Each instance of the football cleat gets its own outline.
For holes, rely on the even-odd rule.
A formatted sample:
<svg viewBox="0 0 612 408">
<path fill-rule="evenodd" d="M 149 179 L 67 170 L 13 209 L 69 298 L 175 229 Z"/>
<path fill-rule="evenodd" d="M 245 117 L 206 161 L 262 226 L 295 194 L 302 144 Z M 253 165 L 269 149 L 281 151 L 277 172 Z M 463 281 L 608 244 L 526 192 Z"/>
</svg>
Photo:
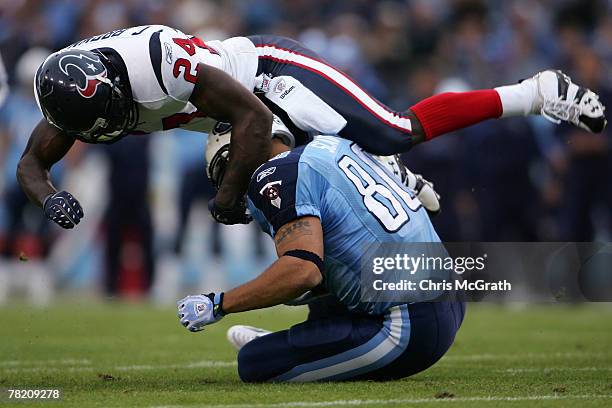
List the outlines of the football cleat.
<svg viewBox="0 0 612 408">
<path fill-rule="evenodd" d="M 373 156 L 375 159 L 394 175 L 401 180 L 402 183 L 415 192 L 417 198 L 430 215 L 435 215 L 439 213 L 441 209 L 439 201 L 441 197 L 434 189 L 434 184 L 427 180 L 421 175 L 412 173 L 405 165 L 402 161 L 399 155 L 393 155 L 391 156 Z"/>
<path fill-rule="evenodd" d="M 236 325 L 229 328 L 227 332 L 227 338 L 230 343 L 239 351 L 244 345 L 253 340 L 271 333 L 271 332 L 266 330 L 250 326 L 242 325 Z"/>
<path fill-rule="evenodd" d="M 599 100 L 599 96 L 588 88 L 582 87 L 572 82 L 570 77 L 558 70 L 545 70 L 521 82 L 530 83 L 537 87 L 537 97 L 532 106 L 532 113 L 540 114 L 557 125 L 563 121 L 571 123 L 592 133 L 599 133 L 604 129 L 607 123 L 604 113 L 605 108 Z"/>
</svg>

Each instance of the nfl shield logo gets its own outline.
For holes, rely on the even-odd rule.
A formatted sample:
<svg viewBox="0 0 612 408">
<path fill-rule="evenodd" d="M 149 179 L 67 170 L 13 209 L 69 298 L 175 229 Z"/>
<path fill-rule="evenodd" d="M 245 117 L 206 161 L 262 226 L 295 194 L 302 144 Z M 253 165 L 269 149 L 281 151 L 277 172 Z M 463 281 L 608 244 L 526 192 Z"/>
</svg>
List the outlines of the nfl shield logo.
<svg viewBox="0 0 612 408">
<path fill-rule="evenodd" d="M 199 303 L 195 305 L 196 313 L 199 315 L 205 312 L 206 308 L 206 305 L 203 303 Z"/>
</svg>

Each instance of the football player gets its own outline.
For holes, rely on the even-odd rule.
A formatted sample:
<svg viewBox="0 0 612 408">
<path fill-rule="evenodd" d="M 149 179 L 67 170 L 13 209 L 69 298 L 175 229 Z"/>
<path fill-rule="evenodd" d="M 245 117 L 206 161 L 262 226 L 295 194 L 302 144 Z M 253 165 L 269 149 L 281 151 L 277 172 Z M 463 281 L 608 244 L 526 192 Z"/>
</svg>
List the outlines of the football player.
<svg viewBox="0 0 612 408">
<path fill-rule="evenodd" d="M 228 333 L 228 340 L 239 349 L 238 370 L 242 381 L 304 381 L 362 379 L 386 380 L 409 376 L 428 368 L 441 358 L 451 345 L 464 317 L 465 305 L 461 302 L 364 301 L 361 297 L 362 289 L 361 264 L 365 246 L 383 242 L 397 245 L 413 242 L 440 242 L 426 212 L 410 190 L 353 141 L 330 136 L 319 136 L 310 143 L 292 150 L 279 139 L 273 139 L 272 158 L 253 173 L 248 190 L 248 208 L 263 230 L 274 238 L 279 259 L 254 280 L 223 293 L 188 296 L 178 301 L 178 316 L 182 325 L 192 332 L 202 331 L 206 325 L 217 322 L 227 314 L 268 307 L 290 301 L 308 291 L 320 291 L 321 286 L 344 306 L 321 318 L 312 318 L 291 328 L 274 333 L 246 326 L 233 326 Z M 224 154 L 231 139 L 227 134 L 207 144 L 212 163 L 228 161 Z M 208 170 L 213 182 L 223 175 L 223 166 L 218 164 Z"/>
<path fill-rule="evenodd" d="M 243 201 L 250 175 L 268 156 L 270 149 L 271 110 L 279 116 L 295 136 L 295 145 L 307 143 L 314 134 L 333 134 L 353 140 L 369 152 L 380 155 L 390 155 L 406 151 L 413 145 L 486 119 L 519 115 L 541 114 L 554 121 L 567 121 L 593 132 L 600 132 L 606 124 L 602 106 L 595 93 L 572 83 L 570 79 L 558 71 L 544 71 L 519 84 L 486 90 L 458 93 L 446 93 L 428 98 L 401 112 L 392 110 L 373 98 L 351 79 L 296 41 L 278 36 L 235 37 L 224 41 L 205 41 L 166 26 L 149 25 L 117 30 L 82 40 L 49 56 L 40 67 L 34 79 L 35 93 L 44 118 L 33 131 L 17 170 L 19 182 L 30 199 L 42 207 L 49 218 L 65 228 L 73 228 L 83 216 L 83 211 L 77 200 L 66 191 L 57 192 L 49 178 L 49 168 L 64 156 L 76 140 L 91 143 L 112 143 L 129 134 L 140 134 L 180 127 L 203 132 L 209 132 L 216 119 L 233 124 L 233 140 L 228 170 L 215 198 L 209 207 L 216 221 L 230 224 L 250 222 Z"/>
</svg>

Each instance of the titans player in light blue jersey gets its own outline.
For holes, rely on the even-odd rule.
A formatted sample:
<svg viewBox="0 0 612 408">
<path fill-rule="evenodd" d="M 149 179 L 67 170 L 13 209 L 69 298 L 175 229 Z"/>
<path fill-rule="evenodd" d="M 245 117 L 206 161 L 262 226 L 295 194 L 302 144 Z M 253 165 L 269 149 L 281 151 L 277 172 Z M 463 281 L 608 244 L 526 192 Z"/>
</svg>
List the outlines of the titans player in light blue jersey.
<svg viewBox="0 0 612 408">
<path fill-rule="evenodd" d="M 277 138 L 273 140 L 273 157 L 257 169 L 253 175 L 248 190 L 248 206 L 253 217 L 265 232 L 274 238 L 279 259 L 255 279 L 224 293 L 189 296 L 178 301 L 178 314 L 181 324 L 191 331 L 200 331 L 207 325 L 218 321 L 226 314 L 268 307 L 288 302 L 304 294 L 326 292 L 341 305 L 332 313 L 305 321 L 286 330 L 272 333 L 247 326 L 234 326 L 228 333 L 228 340 L 238 348 L 238 370 L 242 381 L 305 381 L 361 379 L 385 380 L 406 377 L 424 370 L 440 359 L 451 345 L 463 319 L 465 306 L 459 302 L 363 301 L 361 297 L 361 263 L 365 246 L 382 243 L 439 242 L 439 238 L 419 200 L 372 156 L 351 141 L 329 136 L 319 136 L 311 143 L 291 150 Z M 208 165 L 219 170 L 219 161 L 227 157 L 227 146 L 221 144 Z M 211 178 L 220 177 L 212 170 Z"/>
</svg>

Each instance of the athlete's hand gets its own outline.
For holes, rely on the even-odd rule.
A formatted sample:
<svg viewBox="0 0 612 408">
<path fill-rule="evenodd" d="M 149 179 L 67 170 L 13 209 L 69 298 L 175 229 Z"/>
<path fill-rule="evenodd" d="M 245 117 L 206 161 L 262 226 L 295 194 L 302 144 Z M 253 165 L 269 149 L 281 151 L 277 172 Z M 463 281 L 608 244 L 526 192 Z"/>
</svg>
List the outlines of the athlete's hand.
<svg viewBox="0 0 612 408">
<path fill-rule="evenodd" d="M 222 308 L 223 292 L 219 293 L 210 293 L 207 295 L 193 295 L 185 297 L 177 302 L 178 313 L 177 314 L 181 324 L 191 332 L 195 332 L 203 330 L 205 326 L 219 321 L 224 315 Z"/>
<path fill-rule="evenodd" d="M 43 208 L 47 218 L 53 221 L 63 228 L 68 229 L 74 228 L 84 216 L 83 209 L 77 200 L 69 193 L 65 191 L 61 191 L 46 197 L 43 203 Z"/>
<path fill-rule="evenodd" d="M 208 206 L 212 216 L 217 222 L 228 225 L 241 224 L 247 224 L 252 221 L 252 217 L 247 213 L 246 204 L 242 199 L 237 206 L 230 208 L 219 207 L 214 198 L 209 201 Z"/>
<path fill-rule="evenodd" d="M 422 175 L 413 173 L 406 167 L 405 171 L 402 175 L 403 180 L 406 185 L 415 192 L 416 196 L 425 208 L 431 217 L 432 216 L 436 215 L 441 211 L 440 200 L 440 195 L 435 191 L 433 183 L 425 179 Z"/>
</svg>

